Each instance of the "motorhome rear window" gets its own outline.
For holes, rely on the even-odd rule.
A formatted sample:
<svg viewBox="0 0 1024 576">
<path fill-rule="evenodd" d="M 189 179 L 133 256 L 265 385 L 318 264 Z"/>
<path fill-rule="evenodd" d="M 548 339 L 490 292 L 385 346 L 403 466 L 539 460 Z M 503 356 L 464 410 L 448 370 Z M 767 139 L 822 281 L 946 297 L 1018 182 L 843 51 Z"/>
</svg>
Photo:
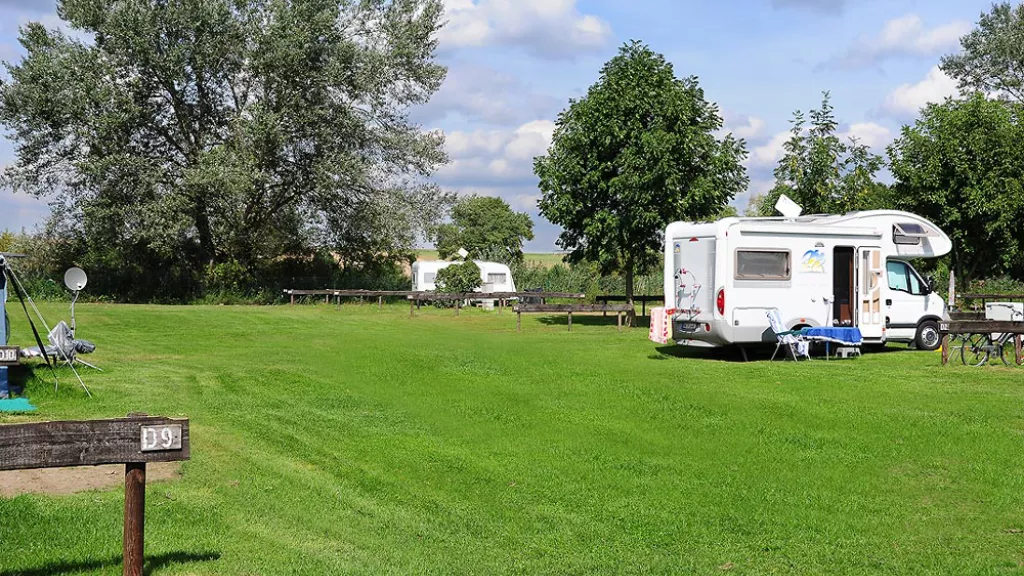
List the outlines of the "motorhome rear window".
<svg viewBox="0 0 1024 576">
<path fill-rule="evenodd" d="M 506 274 L 502 273 L 489 273 L 487 276 L 487 282 L 495 284 L 506 284 Z"/>
<path fill-rule="evenodd" d="M 736 254 L 736 269 L 735 278 L 739 280 L 789 280 L 791 271 L 789 251 L 747 250 L 738 250 Z"/>
</svg>

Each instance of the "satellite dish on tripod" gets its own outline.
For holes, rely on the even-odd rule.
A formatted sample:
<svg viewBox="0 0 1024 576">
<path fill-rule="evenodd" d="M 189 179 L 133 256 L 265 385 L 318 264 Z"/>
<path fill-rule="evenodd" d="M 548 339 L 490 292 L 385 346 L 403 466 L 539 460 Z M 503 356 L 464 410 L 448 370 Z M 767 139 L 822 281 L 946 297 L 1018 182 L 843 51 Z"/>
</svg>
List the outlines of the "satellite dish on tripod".
<svg viewBox="0 0 1024 576">
<path fill-rule="evenodd" d="M 78 292 L 85 288 L 88 280 L 86 272 L 80 268 L 76 267 L 72 267 L 65 272 L 64 279 L 64 283 L 68 289 L 74 292 Z"/>
<path fill-rule="evenodd" d="M 84 270 L 78 267 L 72 267 L 66 271 L 64 278 L 64 282 L 67 288 L 73 292 L 74 296 L 71 305 L 71 329 L 73 336 L 76 331 L 75 306 L 81 290 L 87 285 L 88 278 Z"/>
</svg>

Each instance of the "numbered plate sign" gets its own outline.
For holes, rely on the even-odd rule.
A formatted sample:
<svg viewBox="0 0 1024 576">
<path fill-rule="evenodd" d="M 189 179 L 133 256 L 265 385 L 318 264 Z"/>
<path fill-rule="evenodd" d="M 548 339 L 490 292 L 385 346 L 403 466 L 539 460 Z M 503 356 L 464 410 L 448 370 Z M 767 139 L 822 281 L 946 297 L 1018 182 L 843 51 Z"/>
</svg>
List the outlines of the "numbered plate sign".
<svg viewBox="0 0 1024 576">
<path fill-rule="evenodd" d="M 19 358 L 19 347 L 4 346 L 0 346 L 0 366 L 9 366 L 18 364 Z"/>
<path fill-rule="evenodd" d="M 141 452 L 147 452 L 178 450 L 182 450 L 182 426 L 179 424 L 169 424 L 171 425 L 145 426 L 141 426 Z"/>
</svg>

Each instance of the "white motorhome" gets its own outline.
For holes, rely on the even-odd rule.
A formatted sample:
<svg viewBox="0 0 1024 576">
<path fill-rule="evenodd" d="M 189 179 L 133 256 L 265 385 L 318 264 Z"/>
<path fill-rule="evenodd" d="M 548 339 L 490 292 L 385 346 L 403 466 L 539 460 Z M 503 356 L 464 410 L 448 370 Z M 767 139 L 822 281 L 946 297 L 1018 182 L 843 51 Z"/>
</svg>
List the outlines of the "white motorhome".
<svg viewBox="0 0 1024 576">
<path fill-rule="evenodd" d="M 945 302 L 910 264 L 911 259 L 941 257 L 952 249 L 950 238 L 935 225 L 918 215 L 898 211 L 869 211 L 835 215 L 817 215 L 789 218 L 728 218 L 712 223 L 673 222 L 666 228 L 664 252 L 665 311 L 671 327 L 664 332 L 680 345 L 707 347 L 776 342 L 765 313 L 777 308 L 787 329 L 824 326 L 859 327 L 865 343 L 914 342 L 919 349 L 934 350 L 941 345 L 937 322 L 948 317 Z"/>
<path fill-rule="evenodd" d="M 473 260 L 481 270 L 481 286 L 478 291 L 486 293 L 495 292 L 516 292 L 515 286 L 509 266 L 498 263 Z M 413 291 L 436 291 L 436 276 L 439 271 L 458 262 L 440 261 L 416 261 L 411 267 Z"/>
</svg>

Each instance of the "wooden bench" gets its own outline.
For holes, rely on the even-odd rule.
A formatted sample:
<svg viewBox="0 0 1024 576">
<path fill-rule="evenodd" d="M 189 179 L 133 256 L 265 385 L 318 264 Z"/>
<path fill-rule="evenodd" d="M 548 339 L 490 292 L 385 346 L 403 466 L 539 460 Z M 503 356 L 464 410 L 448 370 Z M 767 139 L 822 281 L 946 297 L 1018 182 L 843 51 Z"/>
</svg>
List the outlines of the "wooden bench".
<svg viewBox="0 0 1024 576">
<path fill-rule="evenodd" d="M 1014 359 L 1016 366 L 1024 365 L 1024 322 L 1002 321 L 995 320 L 975 319 L 964 320 L 955 318 L 948 322 L 944 321 L 939 323 L 939 330 L 942 340 L 941 349 L 942 365 L 947 365 L 951 354 L 950 343 L 950 337 L 956 335 L 967 337 L 976 334 L 1013 334 Z M 968 317 L 968 314 L 958 313 L 959 318 Z"/>
<path fill-rule="evenodd" d="M 521 331 L 521 314 L 526 313 L 568 313 L 568 331 L 572 331 L 572 316 L 574 312 L 580 313 L 613 312 L 617 314 L 618 330 L 622 330 L 622 314 L 630 312 L 634 307 L 627 305 L 597 304 L 520 304 L 514 307 L 517 317 L 517 331 Z"/>
<path fill-rule="evenodd" d="M 649 302 L 664 302 L 664 295 L 634 295 L 633 299 L 634 303 L 640 302 L 642 306 L 642 316 L 646 316 L 646 304 Z M 595 298 L 596 301 L 600 303 L 606 304 L 610 302 L 628 302 L 626 296 L 614 295 L 600 295 Z"/>
</svg>

